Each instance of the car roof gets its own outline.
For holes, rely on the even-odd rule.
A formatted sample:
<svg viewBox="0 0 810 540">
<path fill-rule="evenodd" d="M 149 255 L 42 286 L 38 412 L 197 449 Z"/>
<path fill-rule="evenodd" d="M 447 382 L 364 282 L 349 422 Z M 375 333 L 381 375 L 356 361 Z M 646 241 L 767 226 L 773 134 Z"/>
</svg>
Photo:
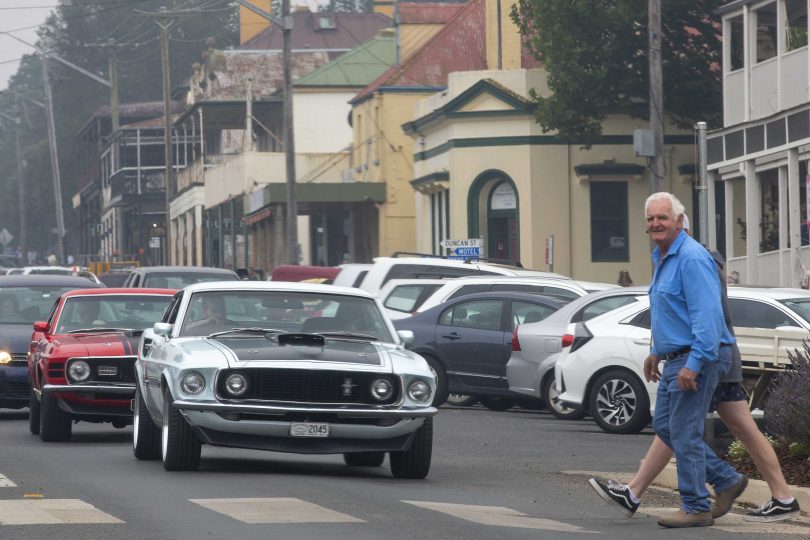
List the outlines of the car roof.
<svg viewBox="0 0 810 540">
<path fill-rule="evenodd" d="M 173 296 L 178 291 L 174 289 L 145 288 L 101 288 L 97 289 L 83 289 L 71 291 L 65 297 L 87 296 L 110 295 L 122 295 L 143 296 L 154 295 Z"/>
<path fill-rule="evenodd" d="M 765 288 L 729 285 L 727 288 L 729 296 L 744 296 L 752 298 L 769 299 L 780 300 L 801 297 L 810 297 L 810 290 L 795 288 Z"/>
<path fill-rule="evenodd" d="M 140 267 L 130 270 L 141 273 L 157 272 L 166 273 L 205 273 L 209 274 L 216 273 L 231 275 L 236 274 L 233 270 L 214 267 L 184 266 L 150 266 L 146 267 Z"/>
<path fill-rule="evenodd" d="M 373 294 L 357 288 L 319 284 L 295 282 L 249 281 L 214 281 L 210 282 L 193 284 L 185 287 L 184 291 L 191 293 L 207 291 L 251 291 L 258 290 L 304 292 L 318 292 L 324 294 L 338 294 L 374 298 Z"/>
<path fill-rule="evenodd" d="M 12 275 L 0 276 L 0 287 L 27 286 L 45 286 L 87 288 L 100 288 L 105 286 L 85 277 L 62 275 L 36 274 L 16 274 Z"/>
<path fill-rule="evenodd" d="M 479 299 L 502 299 L 506 298 L 514 300 L 518 300 L 531 301 L 551 304 L 559 308 L 565 305 L 565 302 L 551 296 L 541 295 L 529 293 L 508 291 L 498 291 L 496 292 L 487 292 L 473 293 L 457 297 L 432 307 L 424 312 L 447 306 L 449 303 L 456 303 L 464 301 L 473 301 Z"/>
</svg>

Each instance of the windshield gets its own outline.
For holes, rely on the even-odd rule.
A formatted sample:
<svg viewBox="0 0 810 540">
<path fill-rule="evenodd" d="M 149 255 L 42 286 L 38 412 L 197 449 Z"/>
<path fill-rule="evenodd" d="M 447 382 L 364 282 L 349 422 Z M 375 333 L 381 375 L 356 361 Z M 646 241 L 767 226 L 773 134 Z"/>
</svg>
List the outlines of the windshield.
<svg viewBox="0 0 810 540">
<path fill-rule="evenodd" d="M 0 291 L 0 324 L 22 324 L 29 325 L 38 320 L 46 319 L 55 301 L 64 293 L 76 287 L 2 287 Z"/>
<path fill-rule="evenodd" d="M 238 279 L 235 275 L 224 273 L 208 273 L 198 272 L 176 273 L 152 273 L 146 274 L 142 287 L 177 289 L 181 289 L 189 285 L 206 282 L 221 281 L 234 281 Z"/>
<path fill-rule="evenodd" d="M 290 333 L 322 333 L 345 332 L 353 334 L 364 334 L 380 341 L 390 342 L 394 340 L 375 302 L 369 298 L 331 294 L 279 291 L 215 291 L 194 293 L 191 298 L 179 334 L 181 336 L 205 336 L 235 328 L 264 328 L 280 330 Z"/>
<path fill-rule="evenodd" d="M 799 298 L 781 300 L 780 302 L 802 318 L 806 322 L 810 323 L 810 297 L 801 297 Z"/>
<path fill-rule="evenodd" d="M 143 295 L 94 295 L 90 296 L 73 297 L 66 300 L 55 326 L 55 333 L 62 334 L 77 330 L 99 328 L 120 328 L 142 330 L 152 326 L 156 321 L 160 320 L 162 314 L 171 299 L 171 296 Z"/>
</svg>

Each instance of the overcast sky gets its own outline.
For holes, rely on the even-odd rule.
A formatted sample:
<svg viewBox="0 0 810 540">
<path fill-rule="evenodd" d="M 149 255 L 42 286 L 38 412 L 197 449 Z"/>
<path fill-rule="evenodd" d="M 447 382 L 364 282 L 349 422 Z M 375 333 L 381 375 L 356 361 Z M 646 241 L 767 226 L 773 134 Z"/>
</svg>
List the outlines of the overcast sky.
<svg viewBox="0 0 810 540">
<path fill-rule="evenodd" d="M 33 26 L 33 28 L 13 32 L 14 35 L 30 43 L 36 42 L 36 27 L 43 23 L 52 9 L 57 4 L 57 0 L 0 0 L 0 32 L 9 32 L 20 28 Z M 20 58 L 25 54 L 32 53 L 32 49 L 6 35 L 0 34 L 0 88 L 6 88 L 9 77 L 16 72 Z"/>
</svg>

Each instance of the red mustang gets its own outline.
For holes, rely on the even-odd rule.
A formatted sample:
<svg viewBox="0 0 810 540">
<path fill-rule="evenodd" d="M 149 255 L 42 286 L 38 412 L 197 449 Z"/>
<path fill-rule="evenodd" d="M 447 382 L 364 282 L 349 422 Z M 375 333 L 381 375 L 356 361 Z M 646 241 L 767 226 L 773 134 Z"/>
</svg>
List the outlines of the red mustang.
<svg viewBox="0 0 810 540">
<path fill-rule="evenodd" d="M 70 439 L 73 421 L 110 422 L 118 429 L 132 423 L 133 413 L 131 407 L 136 382 L 134 368 L 139 338 L 144 329 L 152 327 L 160 318 L 176 291 L 167 289 L 123 289 L 102 288 L 69 291 L 56 301 L 47 321 L 35 322 L 28 363 L 31 386 L 29 424 L 31 433 L 38 434 L 43 441 L 62 441 Z"/>
</svg>

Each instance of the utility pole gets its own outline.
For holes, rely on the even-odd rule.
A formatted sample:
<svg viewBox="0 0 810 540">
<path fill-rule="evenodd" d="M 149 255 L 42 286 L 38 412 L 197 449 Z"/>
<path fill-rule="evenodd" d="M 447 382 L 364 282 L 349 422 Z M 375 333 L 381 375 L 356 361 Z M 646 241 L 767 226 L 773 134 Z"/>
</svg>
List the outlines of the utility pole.
<svg viewBox="0 0 810 540">
<path fill-rule="evenodd" d="M 47 107 L 46 112 L 48 128 L 48 134 L 50 146 L 50 152 L 56 212 L 57 256 L 60 264 L 65 264 L 64 241 L 65 232 L 63 210 L 63 205 L 60 174 L 53 106 L 53 101 L 48 69 L 47 58 L 44 54 L 40 56 L 43 73 L 43 81 Z"/>
<path fill-rule="evenodd" d="M 293 28 L 292 18 L 290 12 L 290 0 L 282 0 L 282 20 L 244 0 L 235 0 L 238 4 L 268 20 L 282 28 L 283 41 L 284 89 L 283 136 L 285 151 L 286 175 L 286 247 L 288 263 L 295 265 L 299 264 L 297 222 L 298 211 L 297 204 L 294 135 L 292 83 L 291 33 Z"/>
<path fill-rule="evenodd" d="M 648 25 L 649 37 L 648 52 L 650 89 L 649 90 L 649 107 L 650 125 L 653 136 L 654 154 L 650 159 L 651 179 L 651 193 L 659 192 L 664 190 L 665 168 L 664 143 L 664 119 L 662 77 L 661 42 L 661 0 L 648 0 Z"/>
<path fill-rule="evenodd" d="M 707 154 L 707 122 L 697 122 L 695 128 L 697 132 L 698 146 L 698 184 L 697 188 L 698 194 L 698 213 L 699 241 L 705 246 L 709 247 L 709 232 L 708 187 Z"/>
<path fill-rule="evenodd" d="M 19 218 L 19 244 L 23 259 L 27 256 L 27 214 L 25 200 L 25 187 L 24 170 L 21 147 L 20 134 L 21 130 L 20 127 L 21 123 L 19 107 L 19 102 L 17 99 L 17 116 L 15 119 L 15 148 L 18 196 Z"/>
<path fill-rule="evenodd" d="M 165 8 L 161 8 L 162 13 L 156 21 L 160 31 L 160 42 L 162 62 L 164 112 L 164 145 L 165 163 L 164 180 L 165 202 L 165 225 L 164 229 L 165 255 L 165 263 L 170 266 L 173 262 L 171 240 L 171 218 L 170 209 L 172 193 L 173 179 L 172 132 L 170 101 L 170 82 L 168 36 L 168 30 L 174 22 L 167 19 Z"/>
<path fill-rule="evenodd" d="M 116 132 L 119 128 L 119 102 L 117 72 L 117 50 L 119 46 L 114 38 L 110 38 L 103 46 L 107 51 L 108 57 L 108 71 L 110 79 L 111 89 L 111 96 L 110 100 L 112 124 L 112 133 Z"/>
</svg>

